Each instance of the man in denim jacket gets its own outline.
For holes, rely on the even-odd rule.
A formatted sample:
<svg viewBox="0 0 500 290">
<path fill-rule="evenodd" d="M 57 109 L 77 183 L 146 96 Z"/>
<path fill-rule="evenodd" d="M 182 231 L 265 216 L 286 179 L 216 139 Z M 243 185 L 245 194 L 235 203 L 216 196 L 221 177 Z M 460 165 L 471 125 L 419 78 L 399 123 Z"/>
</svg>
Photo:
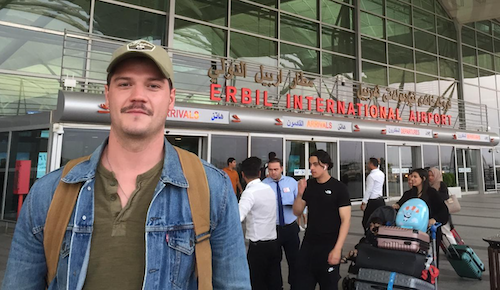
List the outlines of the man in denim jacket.
<svg viewBox="0 0 500 290">
<path fill-rule="evenodd" d="M 187 193 L 188 184 L 185 177 L 176 151 L 164 138 L 166 114 L 174 108 L 173 69 L 169 56 L 163 48 L 141 40 L 123 46 L 115 51 L 108 69 L 108 80 L 105 89 L 106 104 L 110 108 L 111 126 L 109 138 L 92 155 L 90 159 L 74 167 L 63 179 L 67 183 L 83 183 L 62 244 L 56 276 L 49 284 L 48 289 L 198 289 L 195 268 L 194 241 L 195 237 Z M 213 282 L 213 289 L 250 289 L 249 273 L 237 204 L 230 180 L 219 170 L 203 161 L 210 189 L 210 217 Z M 2 290 L 45 289 L 47 268 L 43 244 L 45 219 L 55 190 L 61 178 L 62 169 L 47 175 L 34 184 L 26 200 L 16 227 Z"/>
</svg>

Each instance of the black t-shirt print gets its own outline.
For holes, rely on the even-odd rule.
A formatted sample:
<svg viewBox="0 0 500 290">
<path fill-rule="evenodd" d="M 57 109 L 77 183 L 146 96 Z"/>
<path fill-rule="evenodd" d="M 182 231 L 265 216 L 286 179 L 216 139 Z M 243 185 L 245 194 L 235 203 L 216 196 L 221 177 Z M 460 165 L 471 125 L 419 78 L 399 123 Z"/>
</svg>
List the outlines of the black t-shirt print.
<svg viewBox="0 0 500 290">
<path fill-rule="evenodd" d="M 322 244 L 331 244 L 334 246 L 337 240 L 340 228 L 341 222 L 339 211 L 339 207 L 349 206 L 351 205 L 349 193 L 347 187 L 342 182 L 332 177 L 327 182 L 320 184 L 313 177 L 307 181 L 307 187 L 302 198 L 306 201 L 308 209 L 308 223 L 304 241 Z"/>
</svg>

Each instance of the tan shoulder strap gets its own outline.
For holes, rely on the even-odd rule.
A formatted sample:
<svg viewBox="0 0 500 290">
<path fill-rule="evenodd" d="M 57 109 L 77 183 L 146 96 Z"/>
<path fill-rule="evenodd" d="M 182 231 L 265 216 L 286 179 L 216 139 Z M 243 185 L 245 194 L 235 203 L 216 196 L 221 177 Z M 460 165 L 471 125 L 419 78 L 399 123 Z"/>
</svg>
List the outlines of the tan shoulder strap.
<svg viewBox="0 0 500 290">
<path fill-rule="evenodd" d="M 206 174 L 201 160 L 194 154 L 178 147 L 174 147 L 178 153 L 184 175 L 187 179 L 189 186 L 187 190 L 196 238 L 195 248 L 196 268 L 198 279 L 198 290 L 212 290 L 212 259 L 210 241 L 210 194 Z"/>
<path fill-rule="evenodd" d="M 81 183 L 70 184 L 62 181 L 62 178 L 76 165 L 82 162 L 90 159 L 90 155 L 81 158 L 70 160 L 63 169 L 61 178 L 55 192 L 47 214 L 44 230 L 44 246 L 47 268 L 47 286 L 55 278 L 62 242 L 81 187 Z"/>
</svg>

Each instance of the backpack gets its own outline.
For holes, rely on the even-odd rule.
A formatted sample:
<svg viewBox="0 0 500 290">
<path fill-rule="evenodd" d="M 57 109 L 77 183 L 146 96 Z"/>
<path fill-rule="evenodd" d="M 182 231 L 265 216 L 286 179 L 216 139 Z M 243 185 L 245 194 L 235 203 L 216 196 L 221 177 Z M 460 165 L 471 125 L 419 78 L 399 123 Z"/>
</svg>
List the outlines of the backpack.
<svg viewBox="0 0 500 290">
<path fill-rule="evenodd" d="M 174 147 L 178 154 L 183 172 L 186 177 L 189 184 L 187 191 L 195 232 L 195 255 L 196 271 L 198 278 L 198 289 L 203 290 L 212 290 L 212 268 L 210 239 L 210 194 L 205 171 L 200 159 L 194 154 L 180 148 Z M 91 156 L 85 156 L 68 162 L 63 170 L 61 178 L 55 192 L 47 214 L 44 230 L 44 247 L 47 266 L 47 274 L 46 281 L 47 287 L 55 277 L 62 243 L 66 230 L 82 185 L 81 183 L 70 184 L 62 181 L 62 179 L 73 167 L 82 162 L 89 160 Z"/>
</svg>

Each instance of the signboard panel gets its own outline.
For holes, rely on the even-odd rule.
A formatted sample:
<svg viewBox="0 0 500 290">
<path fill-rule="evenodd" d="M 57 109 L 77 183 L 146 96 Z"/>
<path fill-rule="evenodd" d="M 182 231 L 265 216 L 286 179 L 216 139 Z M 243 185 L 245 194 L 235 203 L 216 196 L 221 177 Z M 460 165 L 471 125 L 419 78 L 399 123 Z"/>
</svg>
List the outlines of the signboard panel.
<svg viewBox="0 0 500 290">
<path fill-rule="evenodd" d="M 210 123 L 229 124 L 229 111 L 203 109 L 183 107 L 174 107 L 174 110 L 170 112 L 167 116 L 167 120 L 183 121 L 188 122 Z"/>
<path fill-rule="evenodd" d="M 330 120 L 314 119 L 305 118 L 287 117 L 282 117 L 283 128 L 312 130 L 329 131 L 345 132 L 352 133 L 352 122 L 342 122 Z"/>
<path fill-rule="evenodd" d="M 457 132 L 456 135 L 457 140 L 471 141 L 482 142 L 490 142 L 490 136 L 486 134 L 477 134 L 469 133 Z"/>
<path fill-rule="evenodd" d="M 415 128 L 410 128 L 394 126 L 386 126 L 386 134 L 389 135 L 398 136 L 402 136 L 426 138 L 433 138 L 433 133 L 431 129 Z"/>
</svg>

